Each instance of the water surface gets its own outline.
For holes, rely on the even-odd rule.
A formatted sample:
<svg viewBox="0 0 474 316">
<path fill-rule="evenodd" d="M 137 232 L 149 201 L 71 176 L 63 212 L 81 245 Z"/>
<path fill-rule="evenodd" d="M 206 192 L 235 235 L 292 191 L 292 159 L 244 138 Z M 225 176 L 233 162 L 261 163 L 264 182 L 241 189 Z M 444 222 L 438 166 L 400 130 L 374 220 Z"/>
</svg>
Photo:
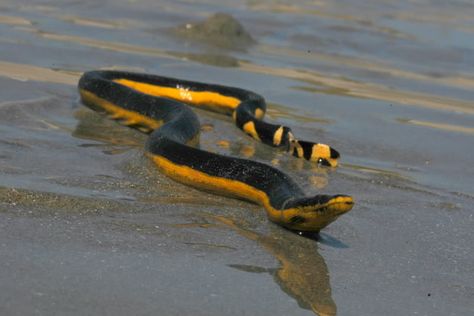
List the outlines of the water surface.
<svg viewBox="0 0 474 316">
<path fill-rule="evenodd" d="M 5 314 L 74 314 L 313 315 L 465 315 L 474 313 L 473 235 L 474 169 L 474 103 L 474 5 L 467 1 L 297 1 L 106 1 L 5 1 L 0 4 L 0 163 L 0 284 L 0 313 Z M 163 177 L 144 156 L 143 146 L 146 136 L 108 120 L 80 105 L 75 85 L 82 72 L 99 68 L 132 70 L 248 88 L 264 96 L 269 104 L 267 120 L 289 125 L 300 138 L 328 143 L 342 153 L 341 167 L 331 170 L 298 161 L 251 140 L 236 129 L 229 118 L 198 111 L 203 127 L 201 145 L 208 150 L 265 161 L 289 173 L 309 192 L 345 193 L 355 196 L 356 208 L 323 231 L 319 242 L 298 236 L 268 222 L 260 206 L 215 196 L 188 188 Z M 210 42 L 175 35 L 173 28 L 205 19 L 217 11 L 234 15 L 257 42 L 247 47 L 222 47 Z"/>
</svg>

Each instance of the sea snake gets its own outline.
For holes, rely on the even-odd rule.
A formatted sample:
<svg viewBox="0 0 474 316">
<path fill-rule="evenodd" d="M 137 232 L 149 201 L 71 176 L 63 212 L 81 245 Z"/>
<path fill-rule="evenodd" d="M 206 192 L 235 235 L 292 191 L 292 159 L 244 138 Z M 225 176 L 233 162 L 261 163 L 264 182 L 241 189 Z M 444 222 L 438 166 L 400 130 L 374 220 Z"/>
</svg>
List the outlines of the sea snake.
<svg viewBox="0 0 474 316">
<path fill-rule="evenodd" d="M 283 147 L 296 157 L 308 159 L 329 166 L 336 166 L 339 155 L 337 151 L 324 144 L 296 140 L 288 127 L 266 123 L 262 120 L 266 110 L 264 98 L 253 92 L 233 87 L 184 80 L 153 75 L 116 71 L 90 71 L 83 74 L 78 85 L 82 102 L 91 109 L 108 114 L 110 118 L 149 134 L 146 146 L 146 153 L 162 173 L 175 180 L 202 190 L 252 201 L 264 207 L 270 220 L 292 230 L 317 232 L 353 207 L 353 198 L 346 195 L 324 195 L 306 196 L 302 189 L 286 174 L 275 168 L 259 162 L 216 154 L 199 149 L 195 146 L 200 130 L 200 124 L 196 115 L 187 105 L 200 107 L 213 111 L 232 115 L 235 124 L 247 134 L 257 140 L 275 147 Z"/>
</svg>

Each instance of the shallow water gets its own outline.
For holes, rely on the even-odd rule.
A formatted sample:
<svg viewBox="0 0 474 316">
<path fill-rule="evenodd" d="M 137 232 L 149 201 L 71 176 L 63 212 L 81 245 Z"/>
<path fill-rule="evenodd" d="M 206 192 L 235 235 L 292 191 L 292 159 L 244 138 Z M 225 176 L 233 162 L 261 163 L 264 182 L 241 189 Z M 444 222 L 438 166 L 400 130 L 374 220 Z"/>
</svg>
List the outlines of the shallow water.
<svg viewBox="0 0 474 316">
<path fill-rule="evenodd" d="M 0 163 L 0 310 L 1 314 L 57 314 L 276 315 L 408 315 L 465 315 L 474 313 L 473 238 L 474 167 L 474 103 L 474 6 L 467 1 L 298 1 L 147 1 L 47 1 L 5 0 L 0 3 Z M 345 193 L 355 196 L 356 208 L 323 231 L 319 241 L 297 236 L 268 222 L 262 208 L 245 202 L 205 194 L 176 183 L 159 174 L 143 154 L 144 135 L 110 121 L 80 106 L 75 85 L 82 71 L 99 68 L 125 69 L 249 88 L 266 97 L 269 107 L 266 119 L 291 126 L 299 138 L 329 143 L 343 154 L 340 167 L 332 171 L 293 159 L 246 138 L 226 117 L 199 111 L 204 128 L 200 144 L 209 150 L 265 161 L 276 165 L 297 179 L 310 192 Z M 201 20 L 216 12 L 230 13 L 244 25 L 257 43 L 247 49 L 222 47 L 177 36 L 171 29 Z"/>
</svg>

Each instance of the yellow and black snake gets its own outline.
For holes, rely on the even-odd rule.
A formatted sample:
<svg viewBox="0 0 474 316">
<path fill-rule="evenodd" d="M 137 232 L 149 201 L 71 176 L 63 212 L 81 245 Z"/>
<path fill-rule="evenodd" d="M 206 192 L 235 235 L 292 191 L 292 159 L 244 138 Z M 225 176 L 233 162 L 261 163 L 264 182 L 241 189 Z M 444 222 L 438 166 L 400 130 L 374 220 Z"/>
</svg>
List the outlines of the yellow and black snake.
<svg viewBox="0 0 474 316">
<path fill-rule="evenodd" d="M 292 230 L 305 231 L 318 231 L 352 208 L 354 201 L 349 195 L 318 195 L 307 197 L 299 186 L 284 173 L 268 165 L 249 160 L 220 155 L 199 149 L 191 145 L 198 137 L 200 130 L 200 124 L 196 115 L 186 104 L 232 115 L 237 126 L 253 138 L 271 146 L 282 147 L 297 157 L 315 161 L 326 166 L 336 166 L 339 155 L 337 151 L 324 144 L 296 140 L 288 127 L 266 123 L 262 119 L 266 110 L 265 100 L 259 95 L 243 89 L 213 84 L 209 84 L 153 75 L 115 71 L 91 71 L 83 74 L 79 82 L 79 91 L 83 103 L 94 110 L 107 113 L 111 118 L 150 134 L 146 146 L 147 155 L 152 159 L 162 173 L 177 181 L 218 194 L 242 198 L 260 204 L 266 209 L 269 219 Z"/>
</svg>

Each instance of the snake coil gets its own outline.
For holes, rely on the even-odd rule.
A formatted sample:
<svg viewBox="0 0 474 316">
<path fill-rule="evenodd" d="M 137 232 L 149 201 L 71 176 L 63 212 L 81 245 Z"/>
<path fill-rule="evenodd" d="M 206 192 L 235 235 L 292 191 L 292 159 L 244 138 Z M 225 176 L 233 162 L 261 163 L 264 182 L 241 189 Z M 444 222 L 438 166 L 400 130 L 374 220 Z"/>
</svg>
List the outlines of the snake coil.
<svg viewBox="0 0 474 316">
<path fill-rule="evenodd" d="M 189 144 L 199 136 L 200 126 L 197 116 L 186 104 L 203 108 L 232 116 L 237 126 L 253 138 L 274 147 L 282 147 L 297 157 L 314 161 L 327 166 L 336 166 L 339 153 L 328 145 L 297 140 L 288 127 L 266 123 L 262 120 L 266 110 L 266 104 L 261 96 L 253 92 L 237 88 L 152 75 L 115 71 L 91 71 L 83 74 L 79 82 L 79 91 L 83 103 L 94 110 L 105 113 L 123 124 L 150 134 L 146 144 L 147 155 L 152 159 L 162 173 L 179 182 L 218 194 L 238 197 L 260 204 L 266 209 L 269 219 L 292 230 L 305 231 L 318 231 L 352 208 L 354 201 L 349 195 L 318 195 L 307 197 L 299 186 L 284 173 L 268 165 L 254 161 L 215 154 L 194 147 Z"/>
</svg>

